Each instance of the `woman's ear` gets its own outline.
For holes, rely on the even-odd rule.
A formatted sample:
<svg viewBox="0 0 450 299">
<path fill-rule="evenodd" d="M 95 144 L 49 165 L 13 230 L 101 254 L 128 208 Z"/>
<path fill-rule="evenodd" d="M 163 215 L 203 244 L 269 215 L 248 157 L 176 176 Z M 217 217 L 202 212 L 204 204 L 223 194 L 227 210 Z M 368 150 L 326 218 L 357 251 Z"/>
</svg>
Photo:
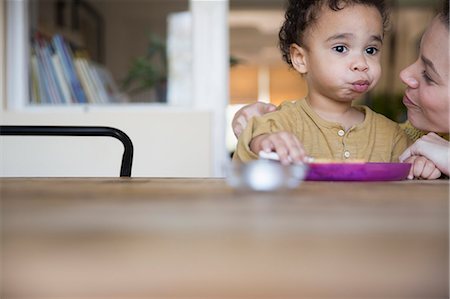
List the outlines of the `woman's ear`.
<svg viewBox="0 0 450 299">
<path fill-rule="evenodd" d="M 291 44 L 290 47 L 290 56 L 293 67 L 301 74 L 306 74 L 308 70 L 307 66 L 306 57 L 306 50 L 302 47 L 296 44 Z"/>
</svg>

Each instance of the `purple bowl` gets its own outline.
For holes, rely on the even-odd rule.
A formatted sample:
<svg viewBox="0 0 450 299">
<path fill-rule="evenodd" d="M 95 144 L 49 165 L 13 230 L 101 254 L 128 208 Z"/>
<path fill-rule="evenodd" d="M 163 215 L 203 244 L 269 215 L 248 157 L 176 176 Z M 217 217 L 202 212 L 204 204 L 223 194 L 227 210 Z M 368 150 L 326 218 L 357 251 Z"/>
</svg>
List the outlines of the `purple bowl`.
<svg viewBox="0 0 450 299">
<path fill-rule="evenodd" d="M 371 162 L 367 163 L 309 163 L 309 171 L 305 180 L 314 181 L 397 181 L 406 179 L 411 167 L 411 163 L 386 163 Z"/>
</svg>

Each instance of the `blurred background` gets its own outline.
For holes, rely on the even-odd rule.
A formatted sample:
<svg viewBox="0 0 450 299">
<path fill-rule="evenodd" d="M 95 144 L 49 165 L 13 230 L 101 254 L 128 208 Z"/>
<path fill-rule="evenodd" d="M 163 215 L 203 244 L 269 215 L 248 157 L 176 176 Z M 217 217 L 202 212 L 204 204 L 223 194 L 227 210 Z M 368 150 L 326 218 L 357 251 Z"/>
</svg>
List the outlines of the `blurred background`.
<svg viewBox="0 0 450 299">
<path fill-rule="evenodd" d="M 102 118 L 92 112 L 102 113 L 106 120 L 102 124 L 116 125 L 126 129 L 138 143 L 136 157 L 143 176 L 183 174 L 205 176 L 221 174 L 221 167 L 234 149 L 236 141 L 231 129 L 231 120 L 235 112 L 245 104 L 261 101 L 278 104 L 286 100 L 301 99 L 307 92 L 305 82 L 282 61 L 278 46 L 278 32 L 284 17 L 285 0 L 9 0 L 0 3 L 0 14 L 6 17 L 1 21 L 0 58 L 6 57 L 0 85 L 0 93 L 5 95 L 2 99 L 3 119 L 13 123 L 34 118 L 36 123 L 60 123 L 72 118 L 71 124 L 99 123 Z M 385 37 L 382 58 L 383 75 L 377 87 L 359 101 L 396 121 L 405 121 L 405 110 L 401 102 L 404 86 L 398 78 L 399 71 L 416 59 L 421 35 L 437 11 L 440 0 L 388 0 L 391 10 L 391 22 Z M 46 77 L 52 64 L 58 62 L 54 42 L 56 35 L 62 36 L 72 52 L 82 87 L 90 98 L 85 102 L 61 101 L 57 96 L 51 101 L 42 91 L 46 89 L 48 94 L 61 92 Z M 187 127 L 176 114 L 180 107 L 188 117 L 198 118 L 193 111 L 206 111 L 196 127 L 190 122 L 193 132 L 203 132 L 180 139 L 179 128 Z M 160 149 L 161 155 L 178 156 L 180 160 L 174 163 L 172 172 L 166 172 L 167 162 L 148 160 L 148 151 L 155 151 L 154 143 L 166 145 Z M 205 166 L 199 172 L 187 162 L 193 154 L 181 155 L 175 151 L 177 146 L 185 148 L 205 148 L 206 154 L 193 164 Z M 145 123 L 136 124 L 138 110 Z M 152 140 L 148 135 L 153 129 L 159 133 Z M 55 70 L 55 82 L 61 79 Z M 103 94 L 92 94 L 103 89 Z M 9 112 L 17 114 L 6 117 Z M 169 125 L 172 131 L 165 130 Z M 181 143 L 175 146 L 174 140 Z"/>
<path fill-rule="evenodd" d="M 106 66 L 122 92 L 127 95 L 126 100 L 132 102 L 167 102 L 167 88 L 168 72 L 166 47 L 169 36 L 169 17 L 189 11 L 189 0 L 181 0 L 36 0 L 31 2 L 31 25 L 33 29 L 47 33 L 64 32 L 66 36 L 78 46 L 86 48 L 92 59 Z M 244 104 L 251 103 L 257 100 L 278 104 L 285 100 L 302 98 L 307 92 L 304 81 L 282 61 L 277 45 L 279 28 L 283 21 L 284 0 L 229 0 L 229 41 L 230 65 L 228 118 Z M 383 76 L 376 89 L 363 99 L 366 104 L 396 121 L 406 119 L 401 101 L 403 86 L 398 78 L 399 71 L 416 58 L 420 37 L 425 27 L 435 14 L 439 1 L 425 0 L 391 0 L 391 23 L 385 39 L 383 54 Z M 234 147 L 233 138 L 228 133 L 228 149 Z"/>
</svg>

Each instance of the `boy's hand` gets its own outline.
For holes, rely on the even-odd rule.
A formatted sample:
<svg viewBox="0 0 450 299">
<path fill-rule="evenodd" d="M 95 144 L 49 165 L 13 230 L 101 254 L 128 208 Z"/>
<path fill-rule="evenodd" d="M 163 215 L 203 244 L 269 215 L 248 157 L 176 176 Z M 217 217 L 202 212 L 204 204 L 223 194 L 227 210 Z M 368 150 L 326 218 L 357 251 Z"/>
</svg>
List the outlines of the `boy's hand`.
<svg viewBox="0 0 450 299">
<path fill-rule="evenodd" d="M 420 138 L 413 144 L 402 153 L 399 158 L 401 162 L 405 161 L 413 156 L 423 156 L 427 158 L 433 162 L 439 169 L 442 173 L 449 174 L 450 147 L 450 143 L 436 134 L 434 133 L 429 133 Z"/>
<path fill-rule="evenodd" d="M 234 116 L 232 122 L 232 129 L 237 139 L 239 136 L 246 127 L 250 119 L 255 116 L 260 116 L 265 114 L 276 110 L 276 106 L 272 104 L 260 102 L 258 102 L 251 104 L 247 105 L 238 110 Z"/>
<path fill-rule="evenodd" d="M 404 161 L 412 164 L 411 169 L 407 179 L 414 179 L 414 177 L 422 179 L 436 179 L 440 177 L 441 173 L 434 163 L 423 156 L 411 156 Z"/>
<path fill-rule="evenodd" d="M 280 162 L 284 165 L 287 165 L 293 163 L 303 163 L 306 157 L 306 154 L 302 144 L 300 142 L 296 136 L 289 132 L 278 132 L 276 133 L 266 134 L 260 135 L 252 139 L 250 144 L 250 148 L 253 152 L 257 154 L 261 151 L 270 152 L 276 152 L 280 158 Z"/>
</svg>

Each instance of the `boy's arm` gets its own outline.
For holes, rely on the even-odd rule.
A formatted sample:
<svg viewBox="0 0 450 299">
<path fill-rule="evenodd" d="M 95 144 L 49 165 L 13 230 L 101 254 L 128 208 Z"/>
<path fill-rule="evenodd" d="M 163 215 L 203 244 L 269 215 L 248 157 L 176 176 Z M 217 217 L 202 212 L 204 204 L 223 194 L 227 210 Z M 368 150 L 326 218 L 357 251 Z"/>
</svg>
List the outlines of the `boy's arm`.
<svg viewBox="0 0 450 299">
<path fill-rule="evenodd" d="M 293 119 L 296 118 L 292 115 L 293 111 L 288 107 L 281 107 L 278 111 L 264 115 L 260 117 L 254 117 L 249 120 L 248 124 L 239 137 L 235 153 L 232 159 L 244 162 L 258 158 L 257 154 L 250 148 L 250 144 L 254 138 L 260 135 L 285 131 L 291 131 L 295 125 Z"/>
<path fill-rule="evenodd" d="M 423 156 L 432 161 L 439 169 L 443 173 L 447 175 L 449 174 L 450 150 L 450 143 L 446 140 L 434 133 L 429 133 L 420 138 L 412 145 L 404 151 L 404 152 L 400 157 L 401 162 L 407 159 L 412 156 Z"/>
<path fill-rule="evenodd" d="M 247 126 L 245 128 L 241 133 L 238 139 L 238 142 L 233 156 L 233 160 L 237 160 L 243 162 L 248 162 L 248 161 L 257 159 L 258 157 L 250 148 L 250 144 L 253 138 L 253 130 L 255 118 L 251 118 L 248 122 Z"/>
<path fill-rule="evenodd" d="M 408 146 L 412 144 L 412 140 L 407 136 L 403 129 L 402 129 L 397 124 L 396 133 L 393 142 L 393 146 L 391 156 L 391 162 L 399 162 L 400 160 L 400 156 L 408 147 Z"/>
</svg>

